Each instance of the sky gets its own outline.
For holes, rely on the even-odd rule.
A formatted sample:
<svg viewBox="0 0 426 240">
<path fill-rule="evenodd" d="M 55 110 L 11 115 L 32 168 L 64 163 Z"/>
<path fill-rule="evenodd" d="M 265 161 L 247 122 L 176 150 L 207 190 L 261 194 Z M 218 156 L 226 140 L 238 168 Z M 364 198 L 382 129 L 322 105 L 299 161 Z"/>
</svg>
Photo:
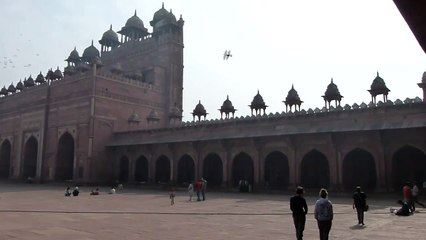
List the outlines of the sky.
<svg viewBox="0 0 426 240">
<path fill-rule="evenodd" d="M 184 121 L 192 121 L 192 111 L 200 100 L 209 114 L 206 119 L 220 118 L 219 108 L 228 95 L 237 111 L 236 117 L 250 115 L 250 103 L 259 90 L 267 106 L 266 113 L 285 112 L 284 101 L 293 84 L 303 102 L 301 108 L 305 110 L 324 107 L 323 95 L 332 78 L 343 96 L 342 105 L 368 103 L 372 100 L 368 90 L 378 71 L 391 91 L 388 96 L 389 100 L 422 97 L 422 90 L 417 86 L 426 70 L 426 56 L 392 0 L 362 0 L 352 1 L 330 0 L 317 1 L 263 0 L 95 0 L 58 1 L 54 0 L 1 0 L 0 17 L 0 87 L 7 86 L 31 75 L 35 77 L 41 70 L 44 75 L 49 68 L 66 67 L 66 59 L 75 46 L 81 55 L 94 39 L 96 47 L 100 50 L 99 40 L 112 23 L 113 30 L 117 32 L 136 11 L 150 32 L 153 30 L 149 24 L 155 12 L 160 9 L 163 1 L 166 9 L 171 9 L 178 19 L 181 14 L 184 21 Z M 230 49 L 233 56 L 223 61 L 223 52 Z M 380 95 L 376 100 L 383 100 Z"/>
</svg>

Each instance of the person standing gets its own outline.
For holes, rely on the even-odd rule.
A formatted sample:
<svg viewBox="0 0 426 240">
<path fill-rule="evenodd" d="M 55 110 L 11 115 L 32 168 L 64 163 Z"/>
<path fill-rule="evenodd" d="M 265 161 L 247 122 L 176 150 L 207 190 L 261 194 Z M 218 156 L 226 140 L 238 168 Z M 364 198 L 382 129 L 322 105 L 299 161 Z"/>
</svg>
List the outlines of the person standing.
<svg viewBox="0 0 426 240">
<path fill-rule="evenodd" d="M 174 205 L 175 201 L 176 192 L 175 189 L 171 189 L 170 195 L 171 205 Z"/>
<path fill-rule="evenodd" d="M 305 227 L 306 219 L 306 215 L 308 211 L 308 207 L 307 206 L 306 201 L 303 196 L 304 192 L 304 191 L 303 187 L 299 186 L 298 186 L 296 190 L 296 195 L 290 198 L 290 208 L 292 212 L 293 219 L 296 231 L 296 234 L 297 240 L 302 240 L 303 238 L 303 232 Z"/>
<path fill-rule="evenodd" d="M 328 193 L 326 189 L 322 188 L 319 193 L 320 197 L 321 198 L 316 201 L 315 206 L 314 215 L 318 225 L 320 237 L 320 240 L 328 240 L 330 230 L 331 230 L 332 223 L 333 217 L 333 209 L 331 201 L 327 200 Z"/>
<path fill-rule="evenodd" d="M 364 223 L 364 211 L 365 211 L 367 206 L 366 201 L 367 198 L 365 193 L 361 191 L 361 187 L 359 186 L 357 186 L 355 191 L 353 195 L 353 209 L 356 209 L 357 212 L 358 224 L 362 225 L 366 225 Z"/>
<path fill-rule="evenodd" d="M 415 210 L 415 208 L 413 200 L 412 190 L 411 186 L 412 186 L 411 182 L 406 182 L 402 189 L 403 193 L 404 202 L 408 203 L 409 209 L 410 207 L 410 212 L 414 212 Z"/>
<path fill-rule="evenodd" d="M 199 180 L 197 181 L 196 181 L 195 185 L 195 189 L 197 197 L 197 201 L 201 201 L 200 196 L 200 194 L 202 186 L 202 182 Z"/>
<path fill-rule="evenodd" d="M 412 191 L 413 205 L 413 207 L 415 203 L 416 203 L 424 208 L 425 208 L 425 205 L 422 203 L 418 201 L 419 189 L 416 182 L 414 182 L 413 185 Z"/>
<path fill-rule="evenodd" d="M 187 201 L 192 201 L 192 199 L 194 191 L 194 186 L 192 182 L 188 185 L 188 189 L 186 190 L 188 190 L 189 200 Z"/>
<path fill-rule="evenodd" d="M 207 186 L 207 181 L 203 178 L 201 178 L 202 186 L 201 188 L 202 200 L 205 201 L 205 194 Z"/>
</svg>

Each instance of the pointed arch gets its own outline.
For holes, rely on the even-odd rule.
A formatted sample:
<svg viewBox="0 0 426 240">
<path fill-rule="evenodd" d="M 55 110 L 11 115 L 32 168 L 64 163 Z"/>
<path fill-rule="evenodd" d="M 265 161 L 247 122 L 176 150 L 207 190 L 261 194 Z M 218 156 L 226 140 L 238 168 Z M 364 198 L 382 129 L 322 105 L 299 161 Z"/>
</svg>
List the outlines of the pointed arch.
<svg viewBox="0 0 426 240">
<path fill-rule="evenodd" d="M 281 152 L 277 151 L 273 151 L 266 156 L 265 163 L 264 177 L 265 183 L 271 188 L 285 189 L 288 187 L 289 179 L 289 165 L 287 156 Z"/>
<path fill-rule="evenodd" d="M 392 174 L 393 186 L 395 191 L 399 191 L 402 187 L 406 181 L 415 181 L 421 184 L 426 178 L 426 156 L 424 152 L 417 148 L 412 146 L 407 145 L 402 147 L 393 154 L 392 161 Z"/>
<path fill-rule="evenodd" d="M 190 157 L 187 153 L 180 158 L 180 159 L 178 163 L 178 171 L 177 182 L 180 184 L 193 182 L 195 179 L 195 166 L 194 161 L 191 156 Z"/>
<path fill-rule="evenodd" d="M 210 153 L 204 158 L 203 169 L 203 178 L 205 178 L 208 182 L 209 186 L 219 186 L 222 184 L 223 180 L 223 165 L 222 160 L 218 154 L 214 153 Z"/>
<path fill-rule="evenodd" d="M 155 167 L 155 180 L 156 182 L 167 183 L 170 181 L 171 171 L 171 167 L 169 158 L 164 155 L 162 155 L 157 159 Z"/>
<path fill-rule="evenodd" d="M 26 142 L 24 147 L 23 170 L 22 177 L 25 179 L 29 177 L 34 178 L 36 177 L 37 164 L 38 148 L 38 143 L 37 139 L 33 136 L 31 136 Z"/>
<path fill-rule="evenodd" d="M 301 184 L 306 188 L 328 188 L 330 181 L 330 173 L 328 160 L 326 156 L 321 152 L 315 149 L 313 149 L 304 156 L 301 163 Z"/>
<path fill-rule="evenodd" d="M 136 183 L 137 182 L 148 182 L 149 175 L 149 166 L 148 161 L 146 157 L 142 155 L 136 160 L 135 167 L 135 172 L 134 174 Z"/>
<path fill-rule="evenodd" d="M 9 140 L 4 140 L 0 147 L 0 179 L 5 179 L 9 178 L 10 169 L 11 155 L 11 144 Z"/>
<path fill-rule="evenodd" d="M 375 161 L 373 155 L 369 152 L 363 149 L 356 148 L 351 151 L 344 157 L 342 170 L 343 181 L 343 185 L 346 190 L 353 190 L 356 186 L 360 186 L 366 190 L 374 190 L 376 187 L 377 179 L 377 175 Z"/>
<path fill-rule="evenodd" d="M 254 167 L 252 158 L 247 153 L 243 152 L 240 153 L 234 157 L 232 167 L 232 186 L 238 186 L 240 180 L 248 181 L 250 183 L 249 184 L 253 185 L 254 181 Z"/>
<path fill-rule="evenodd" d="M 129 160 L 127 156 L 123 156 L 120 158 L 119 165 L 119 178 L 118 178 L 121 183 L 125 183 L 129 181 Z"/>
<path fill-rule="evenodd" d="M 60 181 L 73 180 L 74 172 L 74 158 L 75 148 L 74 139 L 70 133 L 66 132 L 60 137 L 58 144 L 56 161 L 55 166 L 55 180 Z"/>
</svg>

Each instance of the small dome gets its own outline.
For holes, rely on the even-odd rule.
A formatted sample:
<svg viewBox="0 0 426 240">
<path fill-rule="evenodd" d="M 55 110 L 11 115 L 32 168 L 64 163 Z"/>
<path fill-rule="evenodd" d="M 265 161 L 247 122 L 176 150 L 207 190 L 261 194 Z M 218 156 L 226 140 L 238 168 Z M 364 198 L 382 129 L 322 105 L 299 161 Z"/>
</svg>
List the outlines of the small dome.
<svg viewBox="0 0 426 240">
<path fill-rule="evenodd" d="M 292 87 L 288 93 L 287 97 L 286 98 L 286 102 L 289 103 L 296 103 L 301 102 L 301 100 L 296 90 L 295 91 L 293 84 Z"/>
<path fill-rule="evenodd" d="M 137 15 L 136 10 L 135 11 L 135 15 L 128 19 L 125 25 L 126 28 L 134 28 L 142 30 L 146 30 L 145 29 L 143 22 Z"/>
<path fill-rule="evenodd" d="M 35 82 L 41 84 L 45 82 L 45 79 L 41 72 L 41 70 L 38 76 L 37 75 Z"/>
<path fill-rule="evenodd" d="M 59 68 L 60 67 L 57 67 L 57 71 L 56 69 L 53 74 L 54 74 L 53 77 L 54 75 L 54 79 L 58 79 L 58 80 L 63 78 L 63 75 Z"/>
<path fill-rule="evenodd" d="M 195 109 L 194 109 L 192 114 L 195 116 L 205 116 L 207 113 L 204 107 L 201 103 L 201 101 L 198 101 L 200 102 L 196 105 Z"/>
<path fill-rule="evenodd" d="M 45 78 L 49 80 L 54 80 L 55 78 L 54 73 L 51 68 L 50 70 L 49 68 L 47 75 L 46 73 L 46 77 Z M 24 81 L 24 86 L 25 84 L 25 79 Z"/>
<path fill-rule="evenodd" d="M 377 75 L 375 79 L 374 79 L 372 84 L 371 85 L 371 90 L 378 90 L 387 89 L 386 85 L 383 79 L 380 77 L 378 72 L 377 71 Z"/>
<path fill-rule="evenodd" d="M 13 83 L 11 83 L 8 88 L 7 91 L 11 93 L 15 93 L 16 92 L 16 88 L 14 87 Z"/>
<path fill-rule="evenodd" d="M 80 61 L 80 57 L 78 51 L 76 50 L 76 46 L 72 52 L 71 52 L 69 56 L 65 61 L 76 63 Z"/>
<path fill-rule="evenodd" d="M 422 78 L 422 83 L 426 83 L 426 72 L 424 72 Z"/>
<path fill-rule="evenodd" d="M 253 109 L 257 109 L 255 110 L 261 109 L 265 109 L 267 107 L 264 101 L 262 96 L 260 94 L 258 89 L 258 93 L 255 96 L 252 102 L 251 103 L 250 107 Z"/>
<path fill-rule="evenodd" d="M 24 88 L 24 86 L 21 80 L 17 83 L 16 88 L 17 90 L 22 91 Z"/>
<path fill-rule="evenodd" d="M 4 95 L 4 96 L 8 95 L 8 92 L 5 86 L 0 90 L 0 94 Z"/>
<path fill-rule="evenodd" d="M 164 2 L 162 5 L 162 8 L 155 12 L 153 18 L 153 19 L 150 23 L 151 26 L 154 27 L 156 23 L 165 18 L 169 13 L 164 7 Z"/>
<path fill-rule="evenodd" d="M 231 101 L 229 100 L 229 96 L 227 96 L 227 98 L 223 103 L 223 104 L 219 110 L 221 111 L 219 112 L 223 112 L 227 113 L 231 112 L 235 112 L 236 110 L 233 105 Z"/>
<path fill-rule="evenodd" d="M 33 78 L 32 78 L 30 74 L 30 77 L 25 81 L 24 82 L 24 86 L 27 87 L 31 87 L 35 85 Z"/>
<path fill-rule="evenodd" d="M 119 45 L 120 44 L 118 36 L 116 32 L 112 30 L 112 25 L 110 25 L 110 29 L 104 33 L 102 37 L 99 41 L 100 44 L 110 47 L 115 47 Z"/>
<path fill-rule="evenodd" d="M 92 42 L 91 46 L 90 46 L 84 50 L 83 54 L 81 58 L 82 60 L 86 62 L 90 62 L 96 57 L 100 57 L 100 54 L 98 50 L 93 44 L 93 39 Z"/>
<path fill-rule="evenodd" d="M 328 85 L 324 96 L 323 96 L 325 100 L 331 101 L 332 100 L 339 100 L 344 96 L 341 96 L 341 95 L 336 84 L 333 83 L 333 79 L 331 79 L 331 83 Z"/>
</svg>

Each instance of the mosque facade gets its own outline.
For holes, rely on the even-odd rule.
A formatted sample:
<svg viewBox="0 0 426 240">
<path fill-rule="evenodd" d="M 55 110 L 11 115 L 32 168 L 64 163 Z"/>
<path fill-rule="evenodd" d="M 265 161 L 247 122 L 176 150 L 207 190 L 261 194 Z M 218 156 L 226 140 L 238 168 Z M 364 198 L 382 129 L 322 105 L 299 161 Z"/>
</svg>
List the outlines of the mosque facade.
<svg viewBox="0 0 426 240">
<path fill-rule="evenodd" d="M 342 96 L 332 79 L 324 94 L 324 107 L 306 110 L 301 108 L 303 102 L 293 86 L 284 101 L 286 108 L 282 113 L 268 113 L 266 103 L 258 91 L 250 105 L 252 116 L 235 117 L 235 109 L 228 96 L 219 109 L 222 119 L 208 120 L 205 107 L 199 102 L 193 111 L 194 121 L 182 122 L 183 76 L 183 31 L 184 21 L 162 6 L 154 15 L 151 22 L 152 32 L 148 31 L 136 12 L 117 33 L 110 27 L 99 40 L 101 52 L 92 44 L 80 55 L 75 47 L 66 60 L 67 65 L 62 72 L 59 68 L 18 82 L 0 90 L 0 178 L 44 182 L 109 183 L 113 182 L 182 185 L 202 177 L 213 187 L 234 188 L 242 180 L 250 183 L 254 189 L 292 189 L 297 185 L 315 189 L 321 187 L 339 190 L 352 190 L 357 184 L 372 191 L 391 191 L 397 189 L 407 180 L 423 182 L 426 178 L 426 72 L 419 85 L 423 90 L 423 99 L 418 98 L 392 101 L 387 98 L 390 91 L 378 72 L 370 87 L 372 102 L 341 106 Z M 383 97 L 383 101 L 377 101 L 377 96 Z"/>
</svg>

